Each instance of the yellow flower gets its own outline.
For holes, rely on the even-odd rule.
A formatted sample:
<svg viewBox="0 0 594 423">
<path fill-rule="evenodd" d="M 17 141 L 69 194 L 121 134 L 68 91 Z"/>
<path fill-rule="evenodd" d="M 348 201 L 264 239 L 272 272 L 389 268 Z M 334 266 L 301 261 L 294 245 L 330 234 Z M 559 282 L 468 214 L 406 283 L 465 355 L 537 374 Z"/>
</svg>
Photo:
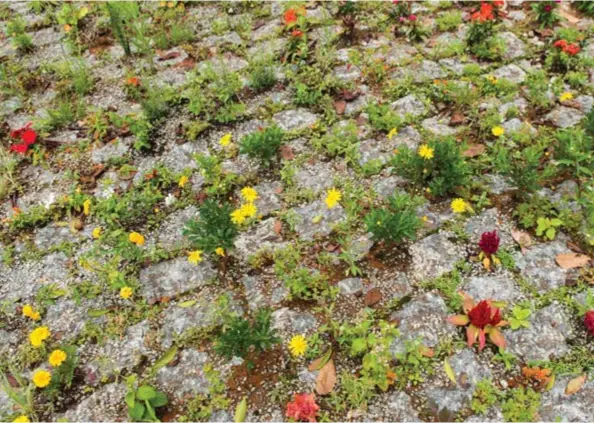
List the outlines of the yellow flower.
<svg viewBox="0 0 594 423">
<path fill-rule="evenodd" d="M 29 418 L 25 415 L 21 415 L 17 417 L 13 420 L 13 423 L 26 423 L 30 422 Z"/>
<path fill-rule="evenodd" d="M 462 199 L 460 198 L 456 198 L 458 199 L 454 199 L 451 203 L 451 208 L 454 213 L 463 213 L 469 209 L 469 205 Z"/>
<path fill-rule="evenodd" d="M 167 7 L 169 8 L 173 8 L 175 5 L 176 4 L 172 1 L 170 1 L 167 3 Z"/>
<path fill-rule="evenodd" d="M 90 212 L 90 209 L 91 201 L 92 200 L 88 199 L 84 201 L 83 206 L 83 211 L 84 215 L 88 216 Z"/>
<path fill-rule="evenodd" d="M 257 199 L 258 199 L 258 194 L 256 190 L 254 188 L 250 187 L 244 187 L 241 191 L 241 195 L 247 202 L 252 203 Z"/>
<path fill-rule="evenodd" d="M 331 209 L 336 206 L 341 199 L 342 195 L 340 191 L 334 188 L 331 188 L 331 189 L 327 191 L 327 195 L 325 201 L 326 204 L 329 209 Z"/>
<path fill-rule="evenodd" d="M 188 261 L 193 264 L 196 265 L 202 261 L 202 255 L 203 251 L 199 250 L 197 250 L 189 252 Z"/>
<path fill-rule="evenodd" d="M 97 227 L 93 229 L 92 234 L 93 238 L 96 239 L 100 238 L 101 234 L 101 228 L 99 227 Z"/>
<path fill-rule="evenodd" d="M 252 217 L 256 215 L 257 214 L 257 210 L 256 206 L 252 203 L 245 203 L 247 204 L 243 204 L 240 208 L 242 215 L 246 218 Z"/>
<path fill-rule="evenodd" d="M 492 134 L 497 137 L 498 137 L 504 134 L 505 133 L 505 129 L 503 127 L 499 126 L 496 126 L 492 128 Z"/>
<path fill-rule="evenodd" d="M 132 288 L 128 286 L 125 286 L 120 289 L 120 293 L 119 294 L 121 298 L 125 299 L 129 299 L 133 294 L 133 290 Z"/>
<path fill-rule="evenodd" d="M 222 146 L 227 146 L 230 144 L 232 137 L 231 133 L 228 133 L 226 134 L 220 138 L 219 143 Z"/>
<path fill-rule="evenodd" d="M 559 100 L 562 102 L 566 101 L 571 100 L 574 98 L 572 93 L 570 92 L 565 92 L 560 95 Z"/>
<path fill-rule="evenodd" d="M 418 153 L 420 157 L 426 160 L 431 160 L 434 156 L 434 149 L 430 147 L 426 144 L 424 144 L 419 147 Z"/>
<path fill-rule="evenodd" d="M 184 175 L 180 177 L 178 184 L 180 188 L 183 188 L 185 185 L 189 180 L 190 179 L 186 176 Z"/>
<path fill-rule="evenodd" d="M 57 349 L 56 348 L 50 355 L 48 359 L 49 362 L 52 367 L 57 367 L 61 366 L 63 362 L 67 359 L 67 354 L 63 350 Z"/>
<path fill-rule="evenodd" d="M 142 246 L 144 244 L 145 240 L 144 236 L 136 232 L 131 232 L 129 236 L 129 241 L 134 243 L 138 246 Z"/>
<path fill-rule="evenodd" d="M 225 256 L 225 253 L 224 248 L 220 247 L 218 247 L 215 249 L 215 253 L 220 256 L 223 257 Z"/>
<path fill-rule="evenodd" d="M 64 24 L 63 28 L 66 33 L 69 33 L 71 31 L 72 27 L 72 26 L 68 24 Z"/>
<path fill-rule="evenodd" d="M 387 135 L 387 138 L 390 140 L 398 133 L 397 128 L 392 128 Z"/>
<path fill-rule="evenodd" d="M 45 340 L 50 337 L 50 332 L 48 328 L 46 326 L 42 326 L 35 329 L 29 334 L 29 338 L 32 345 L 37 348 L 41 346 L 44 340 Z"/>
<path fill-rule="evenodd" d="M 241 208 L 234 210 L 230 215 L 231 219 L 234 224 L 242 224 L 246 219 Z"/>
<path fill-rule="evenodd" d="M 165 1 L 161 1 L 160 3 L 160 7 L 165 7 L 166 6 L 166 2 Z"/>
<path fill-rule="evenodd" d="M 33 382 L 34 383 L 36 387 L 41 388 L 48 386 L 51 380 L 51 375 L 48 371 L 44 370 L 39 370 L 34 373 L 34 374 L 32 378 Z"/>
<path fill-rule="evenodd" d="M 301 356 L 306 352 L 307 348 L 307 342 L 304 336 L 300 335 L 295 335 L 297 336 L 293 336 L 289 343 L 288 347 L 291 354 L 295 357 Z"/>
<path fill-rule="evenodd" d="M 32 319 L 33 320 L 39 320 L 40 316 L 39 312 L 35 311 L 32 306 L 27 304 L 28 305 L 23 306 L 22 313 L 23 315 Z"/>
</svg>

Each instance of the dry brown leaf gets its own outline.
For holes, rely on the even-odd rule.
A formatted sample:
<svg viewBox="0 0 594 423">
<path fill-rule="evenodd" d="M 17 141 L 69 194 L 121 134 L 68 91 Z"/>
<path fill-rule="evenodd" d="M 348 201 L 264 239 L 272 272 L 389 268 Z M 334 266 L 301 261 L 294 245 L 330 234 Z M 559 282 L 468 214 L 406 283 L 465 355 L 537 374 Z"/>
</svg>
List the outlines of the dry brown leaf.
<svg viewBox="0 0 594 423">
<path fill-rule="evenodd" d="M 526 253 L 526 248 L 532 245 L 532 240 L 530 236 L 527 232 L 522 231 L 513 229 L 511 232 L 512 238 L 518 243 L 521 248 L 522 255 Z"/>
<path fill-rule="evenodd" d="M 579 391 L 582 387 L 584 384 L 586 380 L 586 374 L 577 377 L 569 381 L 566 387 L 565 392 L 566 395 L 570 395 L 575 393 Z"/>
<path fill-rule="evenodd" d="M 485 145 L 481 144 L 471 144 L 463 153 L 464 156 L 469 157 L 474 157 L 480 155 L 484 153 L 486 149 Z"/>
<path fill-rule="evenodd" d="M 274 224 L 273 230 L 277 235 L 280 234 L 280 233 L 282 229 L 282 222 L 280 220 L 276 220 Z"/>
<path fill-rule="evenodd" d="M 181 53 L 179 52 L 172 51 L 159 56 L 158 61 L 164 61 L 179 57 Z"/>
<path fill-rule="evenodd" d="M 281 156 L 284 160 L 293 160 L 295 156 L 293 149 L 289 146 L 288 145 L 284 145 L 280 148 Z"/>
<path fill-rule="evenodd" d="M 557 255 L 555 259 L 557 263 L 560 267 L 564 269 L 568 269 L 582 267 L 586 265 L 590 262 L 590 258 L 587 255 L 575 253 L 563 253 Z"/>
<path fill-rule="evenodd" d="M 346 101 L 342 100 L 338 100 L 334 102 L 334 107 L 337 114 L 340 115 L 344 114 L 346 106 Z"/>
<path fill-rule="evenodd" d="M 448 123 L 452 126 L 460 124 L 464 122 L 465 118 L 464 114 L 463 114 L 460 112 L 454 112 L 450 119 L 450 123 Z"/>
<path fill-rule="evenodd" d="M 315 391 L 320 395 L 326 395 L 333 391 L 336 381 L 336 372 L 334 363 L 331 358 L 322 368 L 319 373 L 316 382 Z"/>
<path fill-rule="evenodd" d="M 571 10 L 567 4 L 563 4 L 557 9 L 557 13 L 562 17 L 566 19 L 570 24 L 574 24 L 580 21 L 580 18 L 571 13 Z"/>
</svg>

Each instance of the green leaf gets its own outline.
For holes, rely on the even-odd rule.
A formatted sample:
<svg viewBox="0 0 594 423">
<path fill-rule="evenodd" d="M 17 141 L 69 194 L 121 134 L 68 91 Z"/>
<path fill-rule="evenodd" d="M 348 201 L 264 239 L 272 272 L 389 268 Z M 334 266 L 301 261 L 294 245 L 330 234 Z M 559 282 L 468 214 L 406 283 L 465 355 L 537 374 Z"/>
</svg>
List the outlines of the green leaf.
<svg viewBox="0 0 594 423">
<path fill-rule="evenodd" d="M 195 300 L 187 300 L 189 301 L 185 301 L 178 304 L 178 307 L 185 308 L 191 307 L 192 305 L 196 304 L 197 301 Z"/>
<path fill-rule="evenodd" d="M 143 385 L 138 388 L 137 393 L 137 398 L 140 400 L 149 400 L 155 397 L 156 395 L 156 390 L 151 386 L 147 385 Z"/>
<path fill-rule="evenodd" d="M 156 408 L 159 407 L 166 405 L 168 403 L 168 399 L 166 395 L 162 392 L 160 391 L 156 391 L 156 393 L 155 397 L 150 400 L 149 401 L 152 407 Z"/>
<path fill-rule="evenodd" d="M 234 416 L 234 422 L 236 423 L 240 423 L 244 422 L 247 414 L 247 397 L 244 397 L 240 403 L 236 406 L 236 408 Z"/>
<path fill-rule="evenodd" d="M 451 381 L 456 385 L 457 385 L 457 382 L 455 374 L 451 366 L 446 358 L 445 360 L 444 358 L 444 369 L 446 374 Z"/>
<path fill-rule="evenodd" d="M 88 314 L 89 317 L 100 317 L 108 313 L 110 311 L 105 309 L 103 310 L 89 310 L 87 314 Z"/>
<path fill-rule="evenodd" d="M 353 342 L 351 346 L 351 354 L 353 355 L 357 355 L 367 350 L 367 343 L 365 338 L 356 338 Z"/>
<path fill-rule="evenodd" d="M 563 221 L 557 218 L 553 218 L 552 220 L 551 218 L 551 223 L 554 227 L 558 227 L 562 225 L 563 223 Z"/>
<path fill-rule="evenodd" d="M 555 238 L 555 234 L 556 232 L 554 228 L 552 227 L 546 230 L 546 237 L 552 240 Z"/>
<path fill-rule="evenodd" d="M 172 361 L 175 357 L 178 351 L 178 345 L 174 345 L 168 349 L 154 364 L 151 370 L 153 373 L 164 367 Z"/>
<path fill-rule="evenodd" d="M 132 421 L 142 421 L 145 412 L 145 408 L 143 404 L 139 403 L 135 403 L 133 407 L 128 409 L 129 416 Z"/>
<path fill-rule="evenodd" d="M 129 391 L 126 395 L 125 397 L 125 401 L 129 408 L 133 408 L 135 404 L 135 395 L 133 391 Z"/>
</svg>

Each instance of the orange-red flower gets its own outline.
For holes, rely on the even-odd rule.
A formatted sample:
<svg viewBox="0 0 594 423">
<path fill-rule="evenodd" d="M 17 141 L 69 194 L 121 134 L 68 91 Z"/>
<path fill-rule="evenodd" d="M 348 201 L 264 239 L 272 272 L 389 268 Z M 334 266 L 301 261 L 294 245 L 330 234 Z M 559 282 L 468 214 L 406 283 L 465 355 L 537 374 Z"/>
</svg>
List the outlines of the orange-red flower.
<svg viewBox="0 0 594 423">
<path fill-rule="evenodd" d="M 570 55 L 574 55 L 578 54 L 581 50 L 581 48 L 577 45 L 572 43 L 572 44 L 567 45 L 563 50 Z"/>
<path fill-rule="evenodd" d="M 288 25 L 294 24 L 297 20 L 297 14 L 295 10 L 293 9 L 288 9 L 285 13 L 284 15 L 285 25 L 290 26 Z"/>
<path fill-rule="evenodd" d="M 502 349 L 505 349 L 505 339 L 498 328 L 507 325 L 506 321 L 502 320 L 500 309 L 493 305 L 492 301 L 488 300 L 484 300 L 475 305 L 474 300 L 466 294 L 461 293 L 464 299 L 463 306 L 464 314 L 450 316 L 447 320 L 451 323 L 460 326 L 467 326 L 467 342 L 469 347 L 473 346 L 478 337 L 479 343 L 479 351 L 482 351 L 486 343 L 486 335 L 489 335 L 489 340 L 494 344 Z"/>
<path fill-rule="evenodd" d="M 474 21 L 484 22 L 486 21 L 493 20 L 495 17 L 493 13 L 493 4 L 486 2 L 482 2 L 479 10 L 471 15 L 471 19 Z"/>
<path fill-rule="evenodd" d="M 126 84 L 136 87 L 140 85 L 140 79 L 137 77 L 130 77 L 126 79 Z"/>
<path fill-rule="evenodd" d="M 287 403 L 286 416 L 297 421 L 301 421 L 316 422 L 316 416 L 319 406 L 315 402 L 314 393 L 310 394 L 294 394 L 294 401 Z"/>
<path fill-rule="evenodd" d="M 303 35 L 303 32 L 299 30 L 293 30 L 291 34 L 294 37 L 298 37 Z"/>
<path fill-rule="evenodd" d="M 25 154 L 27 151 L 30 145 L 34 144 L 37 138 L 37 134 L 31 127 L 33 122 L 29 122 L 21 128 L 11 131 L 10 134 L 11 138 L 21 138 L 22 143 L 17 144 L 13 144 L 9 149 L 20 154 Z"/>
</svg>

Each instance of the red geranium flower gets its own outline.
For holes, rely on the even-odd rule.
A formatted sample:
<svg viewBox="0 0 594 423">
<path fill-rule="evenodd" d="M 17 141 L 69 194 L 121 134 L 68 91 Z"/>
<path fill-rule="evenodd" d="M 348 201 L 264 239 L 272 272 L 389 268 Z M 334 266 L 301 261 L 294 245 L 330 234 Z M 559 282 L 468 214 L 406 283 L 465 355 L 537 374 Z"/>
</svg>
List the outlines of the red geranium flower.
<svg viewBox="0 0 594 423">
<path fill-rule="evenodd" d="M 479 243 L 479 248 L 489 257 L 492 255 L 497 253 L 500 243 L 500 239 L 495 230 L 491 232 L 484 232 L 481 236 Z"/>
<path fill-rule="evenodd" d="M 37 138 L 37 134 L 32 128 L 31 130 L 32 122 L 29 122 L 21 128 L 10 131 L 10 136 L 15 139 L 20 138 L 23 143 L 14 144 L 10 147 L 10 151 L 16 152 L 20 154 L 25 154 L 27 151 L 30 145 L 34 144 Z"/>
<path fill-rule="evenodd" d="M 471 19 L 475 21 L 484 22 L 484 21 L 493 20 L 495 17 L 493 13 L 493 6 L 491 3 L 483 2 L 481 4 L 480 10 L 476 12 L 471 15 Z"/>
<path fill-rule="evenodd" d="M 287 403 L 286 416 L 297 421 L 303 421 L 316 422 L 316 416 L 319 406 L 315 402 L 314 393 L 310 394 L 294 394 L 294 401 Z"/>
<path fill-rule="evenodd" d="M 496 7 L 502 7 L 504 4 L 504 0 L 494 0 L 493 3 Z"/>
<path fill-rule="evenodd" d="M 37 133 L 33 130 L 29 129 L 27 130 L 21 134 L 21 138 L 23 141 L 27 146 L 31 145 L 35 143 L 37 137 Z"/>
<path fill-rule="evenodd" d="M 304 34 L 303 33 L 303 32 L 299 30 L 293 30 L 291 34 L 294 37 L 298 37 Z"/>
<path fill-rule="evenodd" d="M 589 310 L 585 315 L 584 319 L 584 323 L 589 332 L 593 337 L 594 335 L 594 310 Z"/>
<path fill-rule="evenodd" d="M 575 55 L 579 53 L 581 50 L 581 48 L 577 45 L 572 43 L 572 44 L 567 45 L 563 50 L 565 52 L 571 55 Z"/>
<path fill-rule="evenodd" d="M 13 151 L 17 153 L 22 154 L 24 155 L 27 151 L 28 149 L 28 145 L 23 143 L 24 144 L 15 144 L 10 147 L 10 151 Z"/>
<path fill-rule="evenodd" d="M 473 309 L 469 311 L 468 315 L 471 324 L 480 329 L 482 329 L 488 325 L 496 326 L 501 320 L 500 310 L 495 307 L 491 307 L 489 303 L 485 299 L 477 304 Z"/>
<path fill-rule="evenodd" d="M 413 14 L 411 14 L 408 19 L 411 21 L 415 21 L 417 20 L 417 16 Z"/>
<path fill-rule="evenodd" d="M 290 25 L 296 22 L 297 20 L 297 14 L 295 10 L 293 9 L 288 9 L 285 13 L 284 15 L 285 25 Z"/>
<path fill-rule="evenodd" d="M 557 40 L 554 44 L 553 43 L 554 47 L 565 49 L 567 45 L 567 41 L 562 39 L 563 40 Z"/>
</svg>

